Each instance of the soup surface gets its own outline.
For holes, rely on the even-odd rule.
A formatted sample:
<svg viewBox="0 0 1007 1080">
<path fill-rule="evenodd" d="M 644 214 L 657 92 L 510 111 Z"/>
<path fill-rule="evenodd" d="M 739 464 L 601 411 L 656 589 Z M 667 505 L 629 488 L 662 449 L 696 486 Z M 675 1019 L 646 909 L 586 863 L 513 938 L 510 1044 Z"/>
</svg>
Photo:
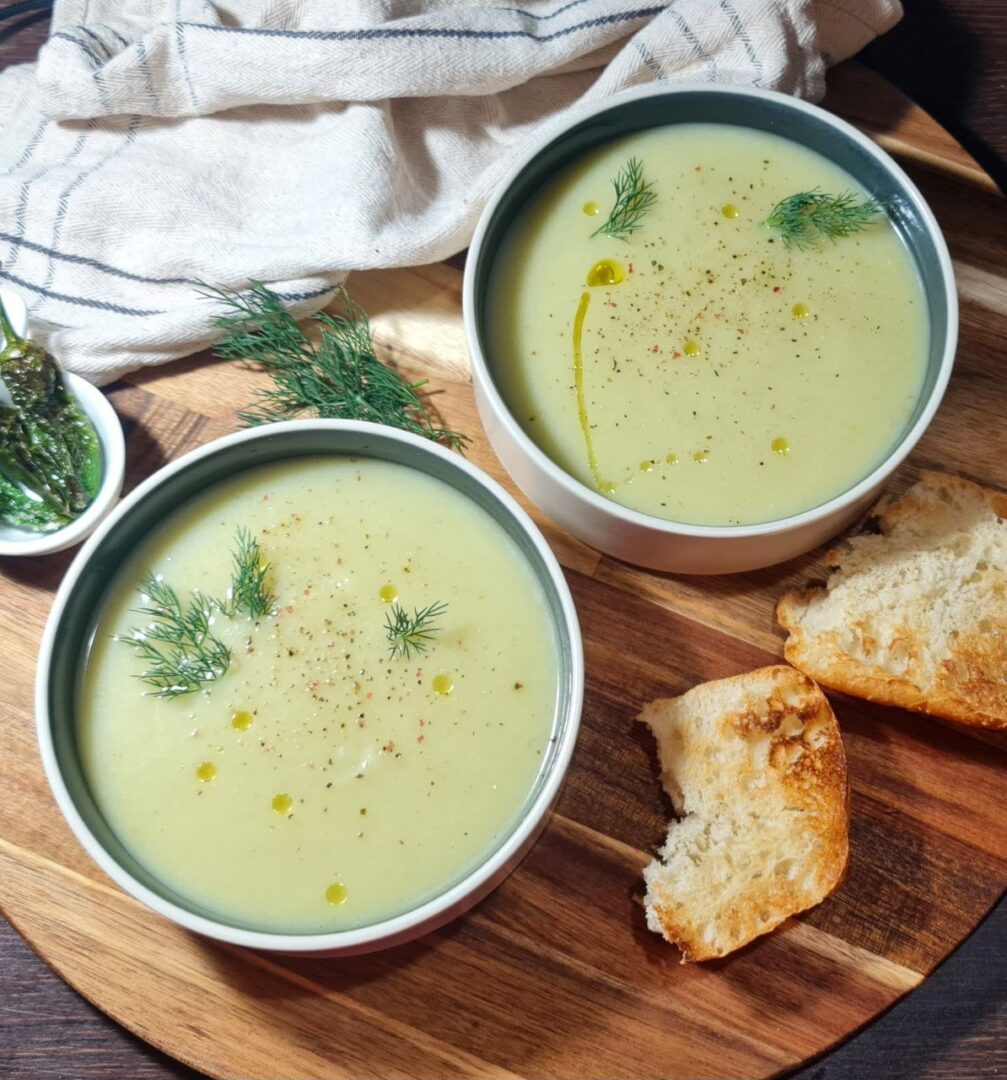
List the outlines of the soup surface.
<svg viewBox="0 0 1007 1080">
<path fill-rule="evenodd" d="M 790 248 L 763 222 L 780 200 L 803 191 L 860 192 L 851 177 L 819 154 L 777 136 L 725 125 L 688 124 L 652 129 L 604 145 L 561 170 L 515 221 L 495 261 L 487 307 L 489 360 L 505 400 L 527 433 L 555 463 L 586 485 L 629 507 L 670 520 L 709 525 L 753 524 L 807 510 L 851 487 L 880 463 L 904 431 L 922 386 L 929 336 L 924 296 L 910 255 L 883 213 L 860 232 L 806 249 Z M 613 207 L 613 178 L 634 157 L 657 198 L 628 238 L 593 235 Z"/>
<path fill-rule="evenodd" d="M 330 457 L 306 459 L 250 470 L 184 506 L 147 540 L 113 585 L 100 615 L 79 693 L 78 732 L 85 772 L 102 814 L 129 851 L 168 887 L 225 920 L 276 932 L 320 932 L 370 923 L 410 907 L 463 877 L 510 830 L 540 770 L 552 731 L 558 689 L 556 640 L 544 592 L 513 541 L 486 512 L 443 483 L 413 469 L 375 460 Z M 244 526 L 259 541 L 276 612 L 260 619 L 213 613 L 211 631 L 232 651 L 228 671 L 196 692 L 161 699 L 141 677 L 145 662 L 122 639 L 145 625 L 140 587 L 150 569 L 188 602 L 194 590 L 226 597 L 236 526 Z M 417 651 L 391 657 L 387 621 L 435 603 L 446 604 Z"/>
</svg>

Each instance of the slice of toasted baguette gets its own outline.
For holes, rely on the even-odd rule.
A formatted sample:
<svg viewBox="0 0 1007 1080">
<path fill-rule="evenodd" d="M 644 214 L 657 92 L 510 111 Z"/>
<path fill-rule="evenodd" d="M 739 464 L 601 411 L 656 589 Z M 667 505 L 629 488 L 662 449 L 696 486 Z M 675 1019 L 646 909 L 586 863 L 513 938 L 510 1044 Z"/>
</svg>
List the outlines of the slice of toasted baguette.
<svg viewBox="0 0 1007 1080">
<path fill-rule="evenodd" d="M 826 685 L 869 700 L 902 707 L 965 724 L 990 728 L 1007 727 L 1007 497 L 964 479 L 936 472 L 926 472 L 904 496 L 878 510 L 881 534 L 857 536 L 827 558 L 834 568 L 826 587 L 786 593 L 779 602 L 776 617 L 789 634 L 784 650 L 788 661 Z"/>
<path fill-rule="evenodd" d="M 683 950 L 682 962 L 719 958 L 775 927 L 788 917 L 821 902 L 843 878 L 848 858 L 849 801 L 845 754 L 835 715 L 814 681 L 781 664 L 697 686 L 680 697 L 650 702 L 639 716 L 657 737 L 663 783 L 681 820 L 672 822 L 659 856 L 645 869 L 647 925 Z"/>
</svg>

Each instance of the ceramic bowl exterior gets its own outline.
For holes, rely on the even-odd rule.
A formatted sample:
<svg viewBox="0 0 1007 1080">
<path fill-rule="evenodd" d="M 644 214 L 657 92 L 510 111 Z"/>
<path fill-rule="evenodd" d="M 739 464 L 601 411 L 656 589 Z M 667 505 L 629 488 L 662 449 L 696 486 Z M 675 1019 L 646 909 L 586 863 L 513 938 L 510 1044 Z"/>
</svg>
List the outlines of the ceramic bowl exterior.
<svg viewBox="0 0 1007 1080">
<path fill-rule="evenodd" d="M 76 836 L 102 869 L 127 892 L 163 916 L 194 932 L 233 944 L 282 952 L 321 955 L 347 955 L 388 947 L 415 938 L 451 920 L 489 892 L 513 870 L 544 826 L 569 764 L 579 725 L 584 685 L 582 647 L 577 617 L 563 574 L 542 535 L 520 507 L 498 484 L 460 456 L 423 439 L 383 426 L 353 421 L 305 420 L 258 427 L 219 439 L 165 466 L 132 492 L 98 529 L 74 560 L 56 597 L 42 641 L 36 683 L 36 713 L 41 756 L 56 802 Z M 554 625 L 560 666 L 552 734 L 543 767 L 512 828 L 473 871 L 428 901 L 403 914 L 359 928 L 322 934 L 276 934 L 226 922 L 177 894 L 139 865 L 104 822 L 83 775 L 75 736 L 75 688 L 102 599 L 117 572 L 149 531 L 188 499 L 223 480 L 254 467 L 306 455 L 348 455 L 382 459 L 410 466 L 449 484 L 491 514 L 515 542 L 543 587 Z"/>
<path fill-rule="evenodd" d="M 683 84 L 646 85 L 570 113 L 527 151 L 504 179 L 482 215 L 469 250 L 463 292 L 464 315 L 479 414 L 494 450 L 517 485 L 540 510 L 582 541 L 618 559 L 657 570 L 693 574 L 727 573 L 762 568 L 802 554 L 830 539 L 866 510 L 927 428 L 942 399 L 954 361 L 958 327 L 957 293 L 950 258 L 940 229 L 918 189 L 892 159 L 855 128 L 820 108 L 779 93 L 742 87 Z M 890 455 L 856 485 L 817 506 L 786 518 L 748 526 L 699 526 L 669 521 L 626 508 L 580 483 L 554 463 L 524 432 L 498 388 L 491 342 L 487 339 L 486 312 L 493 299 L 488 285 L 494 258 L 510 225 L 523 206 L 563 166 L 597 145 L 640 130 L 676 123 L 721 123 L 770 132 L 807 146 L 843 168 L 887 208 L 889 217 L 915 261 L 926 299 L 931 333 L 925 380 L 914 410 Z"/>
</svg>

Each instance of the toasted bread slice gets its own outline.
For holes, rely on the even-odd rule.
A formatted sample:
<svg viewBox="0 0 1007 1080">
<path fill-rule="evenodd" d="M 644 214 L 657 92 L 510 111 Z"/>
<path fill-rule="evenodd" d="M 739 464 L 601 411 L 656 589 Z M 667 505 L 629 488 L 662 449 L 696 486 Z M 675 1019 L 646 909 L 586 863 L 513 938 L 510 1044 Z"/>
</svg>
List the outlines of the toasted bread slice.
<svg viewBox="0 0 1007 1080">
<path fill-rule="evenodd" d="M 777 606 L 777 618 L 789 634 L 784 653 L 792 664 L 827 686 L 870 700 L 985 728 L 1007 728 L 1007 497 L 962 478 L 926 471 L 905 496 L 879 509 L 880 535 L 858 535 L 827 557 L 834 570 L 826 586 L 785 594 Z"/>
<path fill-rule="evenodd" d="M 843 878 L 848 858 L 849 801 L 845 754 L 837 722 L 826 698 L 811 679 L 781 664 L 697 686 L 680 697 L 650 702 L 639 715 L 657 737 L 663 783 L 681 820 L 672 823 L 659 857 L 645 869 L 647 925 L 683 950 L 683 962 L 721 957 L 775 927 L 788 917 L 821 902 Z"/>
</svg>

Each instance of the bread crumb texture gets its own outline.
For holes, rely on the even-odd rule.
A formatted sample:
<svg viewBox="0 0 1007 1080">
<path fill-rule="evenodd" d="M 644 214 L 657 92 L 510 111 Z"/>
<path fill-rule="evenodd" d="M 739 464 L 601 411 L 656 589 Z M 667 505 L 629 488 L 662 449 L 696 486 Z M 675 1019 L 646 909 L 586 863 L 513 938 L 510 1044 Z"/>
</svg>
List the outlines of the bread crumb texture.
<svg viewBox="0 0 1007 1080">
<path fill-rule="evenodd" d="M 856 536 L 827 557 L 833 571 L 826 586 L 785 594 L 778 604 L 777 618 L 789 634 L 784 653 L 792 664 L 827 686 L 880 703 L 902 707 L 968 725 L 1007 729 L 1007 496 L 956 476 L 926 471 L 903 497 L 878 509 L 881 534 Z"/>
<path fill-rule="evenodd" d="M 681 948 L 683 962 L 720 958 L 825 898 L 842 881 L 848 858 L 849 802 L 845 753 L 838 725 L 829 703 L 813 681 L 792 668 L 780 665 L 697 686 L 680 697 L 652 702 L 639 714 L 657 739 L 663 783 L 680 818 L 671 823 L 665 844 L 645 871 L 647 926 Z"/>
</svg>

